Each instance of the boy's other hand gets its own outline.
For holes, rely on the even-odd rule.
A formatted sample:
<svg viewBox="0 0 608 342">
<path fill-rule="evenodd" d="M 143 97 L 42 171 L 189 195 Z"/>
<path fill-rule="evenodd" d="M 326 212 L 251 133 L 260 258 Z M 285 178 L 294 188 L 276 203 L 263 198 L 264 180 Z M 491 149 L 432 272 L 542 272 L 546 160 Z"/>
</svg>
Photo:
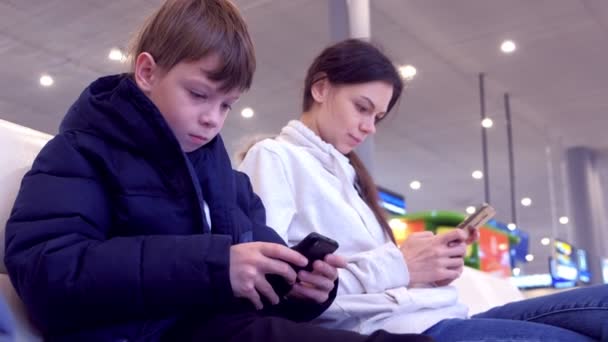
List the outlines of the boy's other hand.
<svg viewBox="0 0 608 342">
<path fill-rule="evenodd" d="M 297 266 L 304 267 L 309 261 L 299 253 L 285 246 L 279 244 L 263 242 L 250 242 L 231 246 L 230 251 L 230 270 L 229 270 L 231 286 L 235 297 L 249 299 L 258 310 L 263 308 L 262 301 L 260 295 L 266 297 L 272 304 L 279 304 L 279 297 L 266 279 L 265 274 L 276 274 L 282 276 L 291 284 L 295 283 L 297 275 L 289 263 Z"/>
<path fill-rule="evenodd" d="M 318 260 L 313 263 L 313 272 L 308 272 L 303 270 L 298 273 L 298 278 L 300 282 L 296 283 L 288 296 L 301 299 L 307 299 L 312 300 L 318 303 L 323 303 L 328 300 L 330 292 L 334 289 L 335 281 L 338 277 L 338 272 L 337 268 L 342 268 L 346 267 L 346 261 L 340 256 L 333 254 L 328 254 L 323 261 Z"/>
</svg>

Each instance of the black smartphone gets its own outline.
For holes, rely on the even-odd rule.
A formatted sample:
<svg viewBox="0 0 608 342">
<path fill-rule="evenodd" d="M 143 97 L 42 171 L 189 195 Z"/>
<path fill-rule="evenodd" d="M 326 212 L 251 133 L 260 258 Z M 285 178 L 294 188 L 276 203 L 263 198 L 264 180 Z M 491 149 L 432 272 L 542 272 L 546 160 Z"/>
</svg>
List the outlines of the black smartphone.
<svg viewBox="0 0 608 342">
<path fill-rule="evenodd" d="M 333 253 L 337 250 L 339 246 L 338 242 L 332 239 L 315 232 L 308 234 L 301 242 L 291 248 L 307 258 L 309 262 L 304 268 L 296 267 L 292 266 L 296 272 L 302 269 L 309 271 L 312 271 L 312 266 L 315 260 L 323 260 L 326 255 Z"/>
<path fill-rule="evenodd" d="M 338 249 L 339 245 L 338 242 L 332 239 L 315 232 L 308 235 L 296 245 L 291 248 L 306 257 L 309 262 L 305 267 L 302 267 L 291 265 L 296 273 L 301 270 L 312 271 L 314 261 L 319 260 L 323 260 L 325 256 L 334 252 Z M 274 274 L 268 274 L 266 277 L 269 282 L 279 297 L 283 297 L 291 290 L 292 286 L 282 276 Z"/>
</svg>

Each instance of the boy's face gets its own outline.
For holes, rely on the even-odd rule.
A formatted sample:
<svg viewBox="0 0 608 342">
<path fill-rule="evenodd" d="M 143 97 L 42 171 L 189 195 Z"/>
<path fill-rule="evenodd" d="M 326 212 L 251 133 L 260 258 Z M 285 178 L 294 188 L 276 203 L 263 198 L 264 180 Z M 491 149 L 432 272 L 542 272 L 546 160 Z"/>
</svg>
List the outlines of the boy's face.
<svg viewBox="0 0 608 342">
<path fill-rule="evenodd" d="M 219 67 L 219 61 L 216 55 L 207 56 L 197 61 L 189 62 L 182 61 L 167 72 L 156 65 L 149 54 L 143 53 L 137 58 L 135 74 L 137 84 L 158 108 L 174 134 L 184 152 L 191 152 L 201 147 L 211 140 L 219 133 L 232 106 L 239 98 L 241 91 L 237 89 L 222 93 L 219 89 L 221 84 L 211 80 L 207 77 L 208 73 L 215 70 Z"/>
</svg>

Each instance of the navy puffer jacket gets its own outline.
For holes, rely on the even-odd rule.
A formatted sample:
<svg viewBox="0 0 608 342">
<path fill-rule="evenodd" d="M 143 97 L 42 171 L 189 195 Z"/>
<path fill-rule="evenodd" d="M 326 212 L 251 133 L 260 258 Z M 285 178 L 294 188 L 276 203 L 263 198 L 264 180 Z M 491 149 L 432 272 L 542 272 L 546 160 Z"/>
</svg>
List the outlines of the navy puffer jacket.
<svg viewBox="0 0 608 342">
<path fill-rule="evenodd" d="M 69 111 L 61 125 L 60 132 L 45 146 L 24 178 L 6 230 L 7 237 L 5 262 L 12 281 L 34 321 L 47 337 L 62 340 L 78 340 L 156 339 L 180 317 L 194 312 L 202 317 L 233 307 L 237 310 L 251 310 L 251 306 L 233 298 L 229 277 L 229 249 L 232 244 L 253 241 L 283 242 L 265 223 L 264 207 L 253 192 L 246 176 L 233 170 L 220 136 L 195 152 L 184 154 L 161 114 L 126 74 L 99 79 L 86 89 Z M 298 320 L 308 320 L 318 315 L 329 305 L 303 305 L 288 302 L 278 306 L 273 313 Z M 211 224 L 205 220 L 203 201 L 210 207 Z"/>
</svg>

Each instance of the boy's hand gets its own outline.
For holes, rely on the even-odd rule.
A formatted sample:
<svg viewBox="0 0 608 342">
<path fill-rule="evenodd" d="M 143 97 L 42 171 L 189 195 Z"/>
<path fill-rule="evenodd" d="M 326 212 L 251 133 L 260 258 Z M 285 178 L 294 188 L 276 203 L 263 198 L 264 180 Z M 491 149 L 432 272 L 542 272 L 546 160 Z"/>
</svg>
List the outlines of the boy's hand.
<svg viewBox="0 0 608 342">
<path fill-rule="evenodd" d="M 308 260 L 299 253 L 285 246 L 279 244 L 262 242 L 250 242 L 231 246 L 230 251 L 230 280 L 232 289 L 235 297 L 249 299 L 258 310 L 264 308 L 260 296 L 261 295 L 265 296 L 272 304 L 279 304 L 279 298 L 272 287 L 265 278 L 265 274 L 277 274 L 284 277 L 290 284 L 294 284 L 296 280 L 296 273 L 288 263 L 303 267 L 307 265 Z"/>
<path fill-rule="evenodd" d="M 298 273 L 298 278 L 301 282 L 294 284 L 292 291 L 287 295 L 296 298 L 313 300 L 318 303 L 323 303 L 328 300 L 329 294 L 334 288 L 335 281 L 338 277 L 338 273 L 337 268 L 342 268 L 346 267 L 346 262 L 342 257 L 332 254 L 328 254 L 323 261 L 318 260 L 313 263 L 313 272 L 308 272 L 303 270 Z"/>
</svg>

